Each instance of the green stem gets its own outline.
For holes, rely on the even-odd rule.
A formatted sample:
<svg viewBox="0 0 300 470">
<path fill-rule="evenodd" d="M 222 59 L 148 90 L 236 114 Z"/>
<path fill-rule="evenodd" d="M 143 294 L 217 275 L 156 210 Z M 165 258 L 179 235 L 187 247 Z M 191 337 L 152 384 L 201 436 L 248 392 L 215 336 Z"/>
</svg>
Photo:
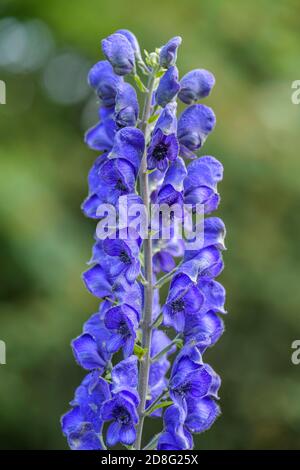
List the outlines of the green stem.
<svg viewBox="0 0 300 470">
<path fill-rule="evenodd" d="M 172 342 L 156 355 L 152 358 L 151 359 L 151 363 L 155 363 L 158 360 L 165 354 L 175 345 L 177 345 L 180 340 L 180 335 L 177 335 L 172 341 Z"/>
<path fill-rule="evenodd" d="M 163 390 L 163 391 L 154 401 L 144 412 L 144 416 L 149 415 L 153 412 L 153 410 L 158 403 L 166 396 L 167 392 L 167 390 Z"/>
<path fill-rule="evenodd" d="M 179 266 L 179 265 L 172 270 L 168 273 L 160 278 L 156 283 L 154 286 L 154 288 L 159 288 L 161 287 L 170 280 L 176 271 L 178 270 Z"/>
<path fill-rule="evenodd" d="M 145 415 L 144 415 L 148 389 L 148 383 L 150 366 L 151 362 L 150 355 L 151 347 L 152 329 L 151 325 L 152 321 L 153 291 L 152 256 L 152 241 L 149 235 L 144 241 L 144 265 L 145 279 L 148 283 L 144 286 L 145 294 L 143 318 L 141 323 L 142 339 L 142 347 L 147 351 L 140 363 L 139 374 L 139 384 L 138 389 L 140 398 L 140 402 L 138 410 L 139 420 L 136 430 L 137 434 L 135 446 L 137 450 L 141 450 L 143 428 Z M 149 219 L 150 211 L 150 201 L 149 184 L 147 170 L 147 153 L 145 144 L 145 149 L 141 164 L 139 177 L 140 179 L 140 188 L 141 194 Z M 151 114 L 152 96 L 154 88 L 156 71 L 154 69 L 149 77 L 148 87 L 148 92 L 145 101 L 140 127 L 145 136 L 145 141 L 147 137 L 147 126 L 148 120 Z"/>
</svg>

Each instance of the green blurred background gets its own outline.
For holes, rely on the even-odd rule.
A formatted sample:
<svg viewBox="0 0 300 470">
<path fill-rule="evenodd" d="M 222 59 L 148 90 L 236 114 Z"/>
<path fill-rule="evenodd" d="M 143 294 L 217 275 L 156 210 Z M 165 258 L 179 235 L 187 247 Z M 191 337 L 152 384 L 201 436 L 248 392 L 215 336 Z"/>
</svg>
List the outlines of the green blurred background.
<svg viewBox="0 0 300 470">
<path fill-rule="evenodd" d="M 7 364 L 0 366 L 0 448 L 5 449 L 62 449 L 67 447 L 60 430 L 59 418 L 84 374 L 74 361 L 69 345 L 71 339 L 80 333 L 82 324 L 97 307 L 97 301 L 84 289 L 80 276 L 90 255 L 95 224 L 82 217 L 80 204 L 87 192 L 86 176 L 96 154 L 86 148 L 82 141 L 84 130 L 96 121 L 95 99 L 87 87 L 85 77 L 89 66 L 101 58 L 100 39 L 119 28 L 130 28 L 138 37 L 143 48 L 152 50 L 176 34 L 184 37 L 177 61 L 182 75 L 191 68 L 204 67 L 214 72 L 217 83 L 212 95 L 205 101 L 215 109 L 218 124 L 202 151 L 220 158 L 225 167 L 224 181 L 220 187 L 222 202 L 218 215 L 223 217 L 228 228 L 226 267 L 221 279 L 228 291 L 226 333 L 206 358 L 222 376 L 221 403 L 223 414 L 211 430 L 197 438 L 196 449 L 300 448 L 300 367 L 291 364 L 291 342 L 300 337 L 300 263 L 299 230 L 300 186 L 299 181 L 300 107 L 291 103 L 291 82 L 300 78 L 300 2 L 268 0 L 227 1 L 213 0 L 154 0 L 147 2 L 123 0 L 108 1 L 92 0 L 0 1 L 0 78 L 7 83 L 7 105 L 0 105 L 0 215 L 1 299 L 0 338 L 7 343 Z M 149 420 L 146 430 L 150 436 L 156 424 Z"/>
</svg>

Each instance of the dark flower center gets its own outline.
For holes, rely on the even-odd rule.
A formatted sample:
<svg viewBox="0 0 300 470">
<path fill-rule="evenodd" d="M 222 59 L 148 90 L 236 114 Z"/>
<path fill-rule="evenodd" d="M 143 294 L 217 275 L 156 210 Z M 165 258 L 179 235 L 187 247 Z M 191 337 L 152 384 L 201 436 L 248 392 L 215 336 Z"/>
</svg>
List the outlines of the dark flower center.
<svg viewBox="0 0 300 470">
<path fill-rule="evenodd" d="M 121 178 L 120 178 L 116 181 L 115 188 L 116 189 L 122 191 L 126 191 L 127 189 L 127 188 L 123 182 Z"/>
<path fill-rule="evenodd" d="M 121 322 L 118 329 L 118 333 L 122 336 L 127 336 L 128 334 L 128 327 L 126 323 L 125 322 Z"/>
<path fill-rule="evenodd" d="M 168 149 L 168 147 L 166 144 L 162 143 L 161 143 L 157 145 L 156 145 L 153 151 L 153 157 L 158 161 L 160 161 L 166 158 Z"/>
<path fill-rule="evenodd" d="M 177 388 L 176 389 L 176 393 L 183 397 L 189 392 L 191 388 L 191 384 L 188 382 L 186 383 L 184 383 Z"/>
<path fill-rule="evenodd" d="M 181 311 L 184 310 L 184 300 L 181 298 L 180 298 L 176 300 L 172 302 L 171 301 L 171 306 L 172 310 L 176 313 Z"/>
<path fill-rule="evenodd" d="M 126 264 L 130 264 L 131 262 L 130 256 L 124 251 L 122 251 L 119 256 L 119 257 L 121 261 L 122 262 Z"/>
<path fill-rule="evenodd" d="M 130 416 L 127 410 L 123 407 L 117 407 L 115 410 L 114 415 L 117 421 L 121 424 L 128 424 L 130 421 Z"/>
</svg>

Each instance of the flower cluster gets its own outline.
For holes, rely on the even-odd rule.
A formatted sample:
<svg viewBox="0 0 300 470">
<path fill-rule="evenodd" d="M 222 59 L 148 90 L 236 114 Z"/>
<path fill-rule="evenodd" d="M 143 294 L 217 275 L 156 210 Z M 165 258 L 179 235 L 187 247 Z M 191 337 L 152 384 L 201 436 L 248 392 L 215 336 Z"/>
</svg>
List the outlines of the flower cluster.
<svg viewBox="0 0 300 470">
<path fill-rule="evenodd" d="M 221 163 L 211 155 L 198 157 L 197 153 L 215 126 L 215 116 L 211 108 L 198 102 L 209 95 L 215 83 L 213 75 L 206 70 L 196 69 L 179 78 L 176 60 L 181 38 L 176 36 L 159 49 L 142 57 L 137 39 L 129 30 L 119 30 L 102 41 L 102 48 L 105 59 L 95 64 L 89 72 L 88 83 L 99 99 L 99 122 L 85 134 L 85 143 L 99 153 L 88 175 L 89 194 L 82 205 L 83 214 L 101 224 L 104 220 L 103 206 L 112 205 L 122 211 L 118 203 L 125 195 L 128 226 L 107 226 L 107 236 L 100 238 L 97 231 L 88 270 L 82 275 L 85 286 L 100 301 L 99 310 L 84 323 L 82 334 L 72 341 L 72 349 L 76 361 L 87 373 L 70 404 L 72 409 L 61 418 L 62 429 L 72 450 L 102 450 L 120 443 L 128 448 L 141 449 L 144 418 L 163 418 L 163 431 L 145 447 L 161 450 L 184 450 L 193 448 L 193 434 L 208 430 L 220 413 L 217 403 L 220 378 L 209 365 L 203 362 L 204 351 L 216 343 L 224 331 L 223 322 L 219 315 L 225 313 L 225 289 L 215 279 L 223 269 L 222 253 L 224 249 L 225 227 L 221 219 L 207 215 L 218 208 L 220 200 L 217 187 L 222 178 L 223 170 Z M 183 211 L 171 215 L 171 229 L 169 238 L 161 237 L 161 226 L 153 232 L 147 224 L 146 233 L 129 210 L 133 205 L 140 204 L 148 210 L 151 203 L 170 207 L 178 206 Z M 191 249 L 175 230 L 176 223 L 183 224 L 183 214 L 188 206 L 191 215 L 190 230 L 196 223 L 193 218 L 199 206 L 204 210 L 203 241 L 196 249 Z M 170 281 L 167 298 L 161 307 L 160 288 Z M 177 98 L 187 106 L 177 119 Z M 145 101 L 141 112 L 137 94 L 144 94 Z M 131 76 L 139 91 L 124 80 L 125 76 Z M 139 73 L 148 78 L 146 85 Z"/>
</svg>

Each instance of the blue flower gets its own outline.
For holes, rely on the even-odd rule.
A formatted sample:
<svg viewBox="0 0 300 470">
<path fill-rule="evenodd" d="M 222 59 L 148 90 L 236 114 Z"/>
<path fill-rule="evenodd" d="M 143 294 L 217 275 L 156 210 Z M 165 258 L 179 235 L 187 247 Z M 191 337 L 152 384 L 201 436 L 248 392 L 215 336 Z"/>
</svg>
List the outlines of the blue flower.
<svg viewBox="0 0 300 470">
<path fill-rule="evenodd" d="M 174 237 L 169 240 L 159 240 L 155 245 L 155 239 L 153 245 L 154 245 L 155 253 L 153 257 L 153 269 L 155 273 L 159 273 L 161 271 L 166 272 L 166 273 L 171 271 L 175 268 L 176 264 L 174 258 L 182 257 L 184 253 L 184 240 Z M 156 244 L 158 246 L 156 251 Z"/>
<path fill-rule="evenodd" d="M 160 450 L 185 450 L 193 448 L 193 442 L 191 434 L 187 430 L 184 425 L 186 417 L 186 411 L 182 408 L 175 404 L 166 409 L 164 416 L 164 430 L 159 439 L 157 449 Z"/>
<path fill-rule="evenodd" d="M 95 296 L 99 298 L 103 298 L 111 296 L 113 282 L 112 282 L 104 268 L 101 265 L 97 264 L 82 274 L 82 278 L 88 290 Z"/>
<path fill-rule="evenodd" d="M 123 272 L 128 282 L 131 283 L 135 281 L 140 272 L 140 263 L 138 259 L 139 247 L 138 243 L 134 239 L 133 241 L 118 239 L 108 239 L 108 238 L 104 240 L 103 245 L 104 251 L 110 256 L 115 258 L 111 263 L 111 267 L 110 272 L 112 276 L 118 276 Z"/>
<path fill-rule="evenodd" d="M 85 135 L 85 142 L 91 149 L 99 151 L 109 151 L 112 149 L 114 137 L 116 132 L 117 128 L 113 115 L 114 109 L 108 108 L 100 108 L 99 112 L 100 122 L 88 130 Z"/>
<path fill-rule="evenodd" d="M 135 60 L 134 51 L 131 44 L 127 38 L 124 34 L 115 33 L 102 40 L 102 49 L 104 54 L 109 61 L 113 67 L 115 73 L 119 75 L 124 75 L 128 74 L 132 72 L 135 66 Z"/>
<path fill-rule="evenodd" d="M 170 40 L 161 48 L 160 53 L 159 60 L 160 66 L 164 68 L 168 68 L 171 66 L 175 65 L 177 58 L 177 50 L 180 45 L 181 45 L 182 39 L 180 36 L 176 36 Z"/>
<path fill-rule="evenodd" d="M 131 85 L 127 83 L 123 83 L 119 88 L 116 96 L 115 113 L 115 120 L 118 128 L 122 128 L 128 126 L 135 126 L 136 124 L 139 112 L 139 108 L 137 96 L 135 89 Z"/>
<path fill-rule="evenodd" d="M 136 59 L 137 60 L 141 60 L 141 53 L 139 44 L 137 39 L 135 35 L 130 31 L 126 29 L 120 29 L 116 31 L 116 32 L 126 37 L 127 39 L 130 43 L 134 52 Z"/>
<path fill-rule="evenodd" d="M 105 326 L 110 330 L 112 334 L 107 342 L 107 348 L 108 352 L 115 353 L 121 348 L 123 349 L 124 358 L 125 358 L 132 354 L 136 337 L 136 330 L 138 326 L 139 318 L 138 312 L 129 305 L 127 304 L 121 304 L 123 305 L 113 307 L 106 312 L 105 317 Z"/>
<path fill-rule="evenodd" d="M 192 433 L 201 433 L 209 429 L 215 421 L 220 414 L 220 408 L 211 396 L 207 396 L 196 400 L 190 399 L 187 400 L 187 416 L 185 422 L 185 427 Z"/>
<path fill-rule="evenodd" d="M 183 349 L 173 365 L 169 386 L 170 390 L 170 396 L 174 402 L 181 406 L 185 407 L 187 400 L 197 400 L 215 391 L 216 376 L 215 372 L 208 366 L 204 364 L 199 364 L 199 362 L 194 360 L 190 357 L 190 353 L 194 352 L 195 346 L 186 345 L 185 347 L 188 352 L 188 356 L 184 353 L 187 352 Z"/>
<path fill-rule="evenodd" d="M 153 136 L 147 152 L 147 168 L 151 170 L 156 168 L 162 172 L 166 170 L 168 166 L 168 161 L 172 161 L 176 159 L 178 155 L 178 142 L 176 136 L 173 134 L 167 135 L 163 134 L 159 128 Z"/>
<path fill-rule="evenodd" d="M 195 158 L 194 152 L 201 148 L 210 132 L 213 130 L 216 120 L 215 116 L 211 108 L 201 104 L 196 104 L 187 108 L 181 115 L 178 122 L 178 139 L 181 145 L 181 155 L 190 158 Z"/>
<path fill-rule="evenodd" d="M 115 365 L 111 373 L 113 385 L 113 392 L 115 393 L 126 390 L 136 390 L 138 383 L 138 374 L 137 357 L 133 355 Z"/>
<path fill-rule="evenodd" d="M 183 262 L 180 267 L 179 271 L 187 275 L 196 282 L 200 277 L 210 279 L 218 276 L 222 272 L 224 265 L 221 252 L 214 246 L 210 246 L 199 250 L 191 250 L 185 251 Z"/>
<path fill-rule="evenodd" d="M 197 69 L 191 71 L 184 75 L 180 82 L 180 91 L 178 96 L 184 103 L 189 105 L 194 103 L 200 99 L 205 97 L 209 95 L 215 83 L 215 79 L 212 73 L 204 69 Z"/>
<path fill-rule="evenodd" d="M 113 446 L 120 442 L 125 445 L 131 445 L 134 443 L 136 436 L 135 426 L 138 421 L 138 416 L 134 402 L 130 398 L 125 396 L 121 393 L 118 393 L 111 399 L 105 402 L 102 407 L 101 414 L 101 419 L 104 421 L 112 421 L 108 428 L 106 441 L 108 446 Z"/>
<path fill-rule="evenodd" d="M 165 73 L 160 80 L 158 87 L 156 91 L 155 98 L 156 102 L 159 106 L 164 107 L 171 101 L 175 98 L 180 88 L 180 85 L 178 79 L 178 70 L 176 66 L 171 66 Z"/>
<path fill-rule="evenodd" d="M 203 248 L 214 245 L 216 247 L 221 250 L 226 250 L 225 244 L 226 230 L 224 222 L 220 218 L 216 217 L 209 217 L 204 220 L 204 243 Z"/>
<path fill-rule="evenodd" d="M 113 147 L 109 155 L 110 159 L 119 159 L 121 158 L 128 161 L 134 168 L 136 176 L 138 173 L 145 146 L 145 138 L 143 133 L 139 129 L 132 127 L 125 127 L 117 132 L 114 139 Z"/>
<path fill-rule="evenodd" d="M 175 102 L 171 102 L 166 105 L 162 110 L 159 116 L 154 129 L 154 134 L 159 128 L 164 135 L 174 134 L 175 135 L 177 131 L 177 119 L 176 115 L 177 103 Z"/>
<path fill-rule="evenodd" d="M 90 334 L 84 333 L 72 341 L 72 347 L 75 358 L 78 364 L 85 369 L 90 370 L 97 369 L 102 372 L 104 371 L 107 364 L 106 359 L 102 357 L 102 351 L 98 349 L 97 343 L 93 337 Z"/>
<path fill-rule="evenodd" d="M 223 179 L 223 167 L 219 161 L 213 157 L 209 156 L 205 156 L 191 162 L 188 166 L 187 171 L 187 175 L 183 182 L 184 188 L 184 200 L 186 204 L 191 204 L 193 208 L 198 204 L 203 204 L 205 213 L 211 212 L 217 208 L 220 199 L 217 190 L 217 184 Z"/>
<path fill-rule="evenodd" d="M 70 403 L 73 408 L 61 418 L 61 423 L 63 432 L 67 438 L 69 446 L 73 450 L 104 450 L 105 448 L 100 438 L 100 433 L 102 429 L 103 422 L 100 417 L 100 411 L 103 403 L 107 401 L 110 397 L 109 385 L 100 377 L 98 372 L 94 372 L 87 375 L 80 386 L 76 390 L 74 400 Z"/>
<path fill-rule="evenodd" d="M 165 325 L 173 328 L 178 331 L 184 331 L 185 315 L 196 313 L 200 309 L 203 302 L 203 296 L 194 282 L 186 275 L 182 273 L 179 273 L 174 276 L 171 282 L 167 299 L 163 309 L 164 323 Z"/>
<path fill-rule="evenodd" d="M 91 87 L 94 88 L 99 98 L 102 105 L 106 107 L 111 107 L 115 105 L 115 99 L 118 89 L 123 82 L 123 78 L 115 74 L 112 66 L 109 62 L 105 60 L 97 63 L 92 67 L 88 75 L 88 82 Z"/>
<path fill-rule="evenodd" d="M 218 340 L 224 331 L 224 324 L 222 320 L 214 311 L 209 311 L 205 314 L 195 315 L 189 315 L 186 319 L 184 332 L 185 342 L 188 343 L 190 342 L 196 345 L 199 350 L 202 354 L 209 347 L 213 346 Z"/>
</svg>

